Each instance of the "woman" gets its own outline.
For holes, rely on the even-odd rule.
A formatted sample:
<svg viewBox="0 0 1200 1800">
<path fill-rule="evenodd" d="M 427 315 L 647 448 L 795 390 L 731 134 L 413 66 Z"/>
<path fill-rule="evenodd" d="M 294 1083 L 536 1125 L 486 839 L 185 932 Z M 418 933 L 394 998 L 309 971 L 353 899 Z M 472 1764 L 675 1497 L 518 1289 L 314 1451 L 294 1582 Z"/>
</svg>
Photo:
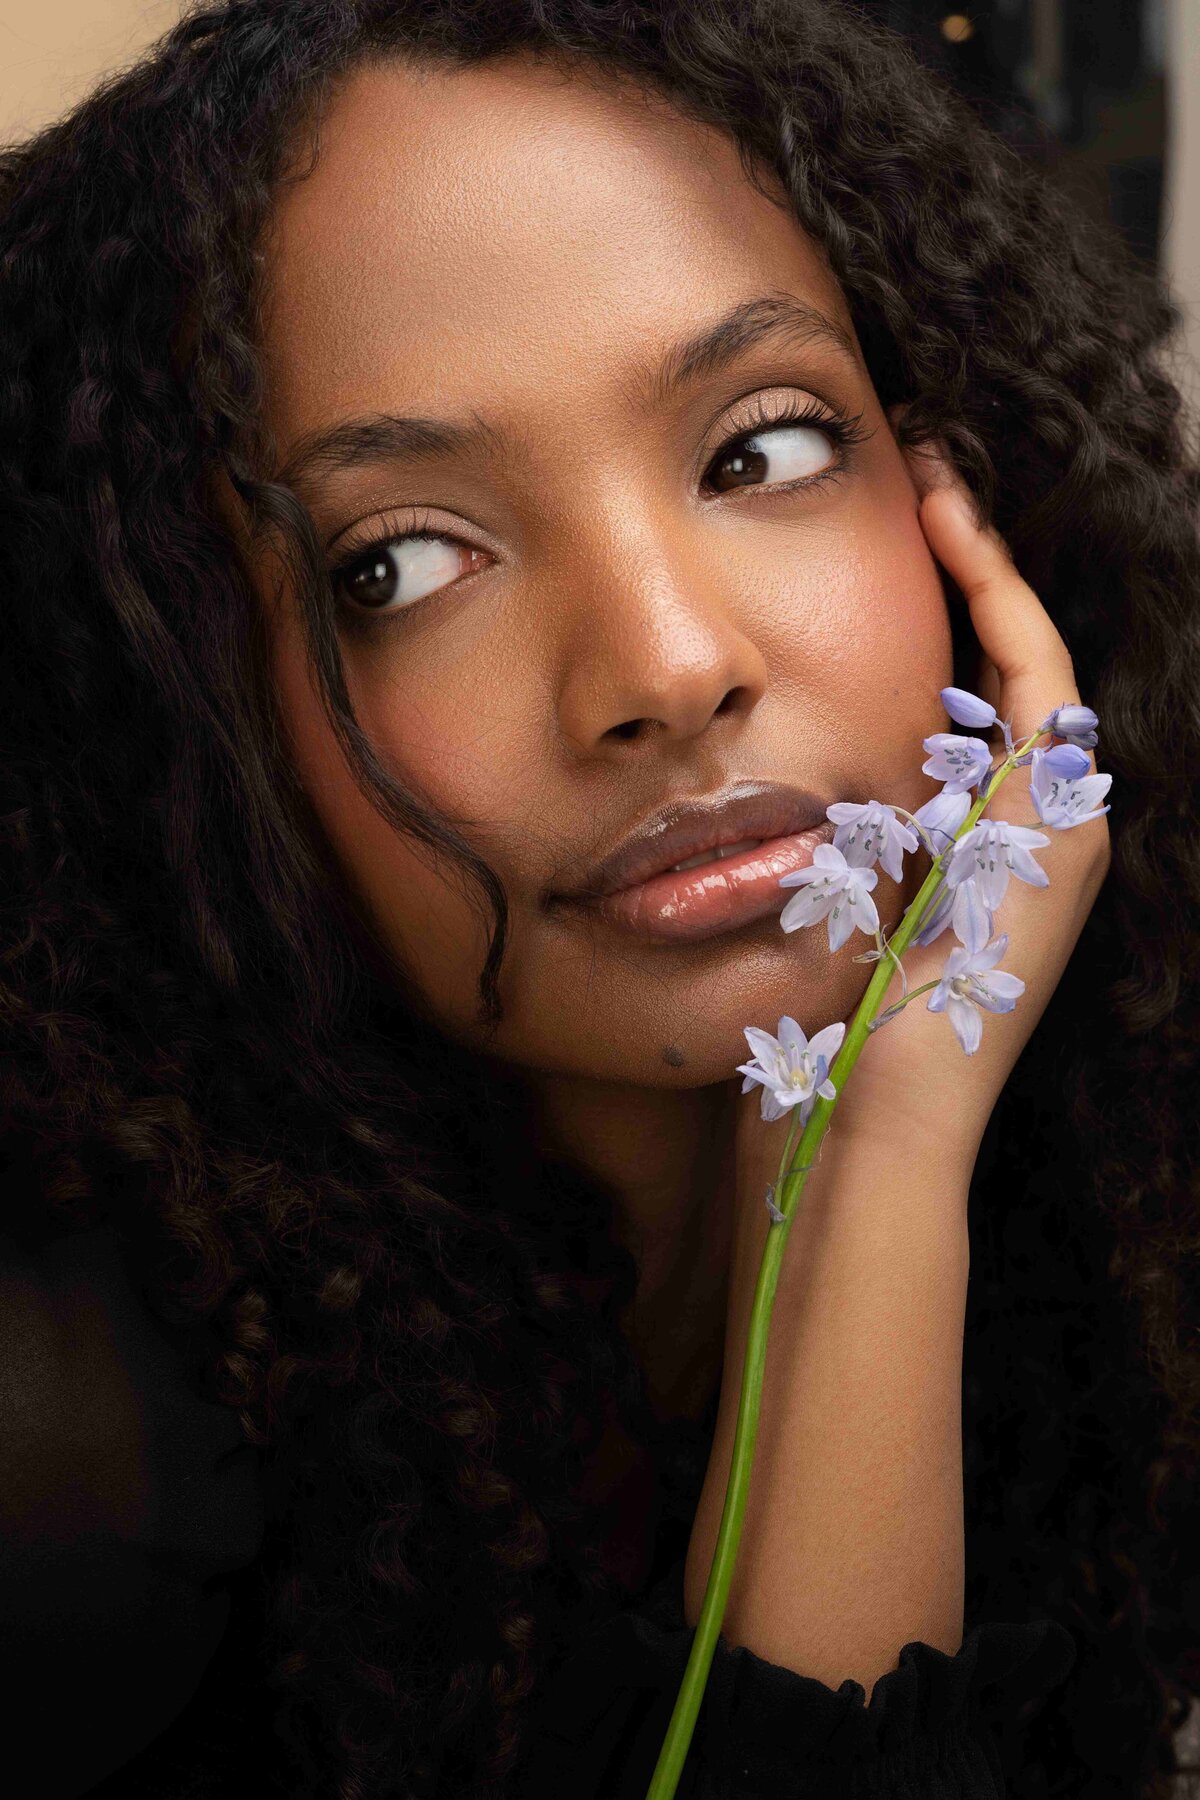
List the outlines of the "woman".
<svg viewBox="0 0 1200 1800">
<path fill-rule="evenodd" d="M 1169 1794 L 1173 1731 L 1197 1691 L 1195 1170 L 1187 1126 L 1195 1058 L 1196 480 L 1158 353 L 1173 316 L 1155 285 L 1081 224 L 888 37 L 827 0 L 629 4 L 246 0 L 192 12 L 149 59 L 3 161 L 6 894 L 9 1466 L 8 1693 L 48 1793 L 637 1796 L 645 1792 L 698 1617 L 725 1487 L 745 1332 L 780 1139 L 735 1077 L 747 1024 L 848 1019 L 872 968 L 780 927 L 777 871 L 752 850 L 846 800 L 922 803 L 921 738 L 946 727 L 939 689 L 982 691 L 1021 732 L 1080 696 L 1099 712 L 1112 825 L 1056 836 L 1047 894 L 1010 890 L 1000 921 L 1027 992 L 970 1059 L 920 1006 L 873 1038 L 842 1100 L 787 1242 L 739 1565 L 682 1794 Z M 663 883 L 628 884 L 718 846 L 746 851 Z M 890 930 L 928 866 L 875 890 Z M 1028 821 L 1028 772 L 1015 774 L 992 813 Z"/>
</svg>

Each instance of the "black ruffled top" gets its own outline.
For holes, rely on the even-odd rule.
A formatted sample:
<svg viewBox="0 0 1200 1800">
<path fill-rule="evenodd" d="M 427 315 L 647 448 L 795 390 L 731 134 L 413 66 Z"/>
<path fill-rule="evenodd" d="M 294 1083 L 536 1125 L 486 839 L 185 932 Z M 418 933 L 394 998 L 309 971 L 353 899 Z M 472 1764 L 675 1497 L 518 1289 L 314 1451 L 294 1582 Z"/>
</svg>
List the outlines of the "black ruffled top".
<svg viewBox="0 0 1200 1800">
<path fill-rule="evenodd" d="M 19 1487 L 0 1510 L 0 1593 L 6 1617 L 0 1683 L 31 1744 L 54 1741 L 62 1753 L 37 1790 L 51 1800 L 225 1800 L 226 1794 L 289 1795 L 288 1760 L 275 1736 L 261 1653 L 260 1506 L 252 1453 L 231 1448 L 228 1410 L 195 1398 L 181 1349 L 148 1314 L 108 1235 L 96 1232 L 59 1241 L 28 1258 L 10 1245 L 0 1260 L 0 1364 L 14 1398 L 6 1440 L 30 1494 L 22 1514 Z M 991 1725 L 1047 1694 L 1073 1667 L 1076 1644 L 1063 1625 L 1046 1620 L 974 1623 L 955 1657 L 917 1641 L 905 1645 L 866 1703 L 863 1686 L 849 1678 L 836 1690 L 720 1637 L 677 1800 L 999 1800 L 1006 1788 Z M 657 1486 L 658 1517 L 645 1520 L 656 1554 L 640 1591 L 617 1592 L 573 1619 L 534 1698 L 524 1762 L 512 1786 L 513 1800 L 644 1800 L 693 1639 L 682 1610 L 687 1543 L 710 1451 L 718 1394 L 701 1420 L 646 1426 Z M 149 1497 L 120 1515 L 83 1504 L 92 1493 Z M 92 1484 L 66 1494 L 57 1473 L 60 1443 L 70 1444 L 70 1468 Z M 43 1498 L 34 1480 L 41 1459 L 48 1470 Z"/>
<path fill-rule="evenodd" d="M 1059 1622 L 1043 1617 L 1029 1622 L 976 1622 L 953 1657 L 919 1640 L 902 1646 L 895 1667 L 875 1683 L 869 1705 L 862 1685 L 849 1677 L 835 1690 L 719 1637 L 677 1800 L 936 1800 L 1003 1800 L 1007 1789 L 990 1722 L 1044 1696 L 1068 1674 L 1076 1659 L 1075 1639 Z M 687 1543 L 715 1425 L 715 1399 L 702 1422 L 676 1421 L 662 1428 L 657 1448 L 664 1496 L 655 1567 L 645 1595 L 591 1627 L 570 1649 L 541 1693 L 530 1752 L 516 1790 L 522 1800 L 554 1795 L 577 1800 L 645 1800 L 694 1635 L 683 1615 L 683 1582 Z"/>
</svg>

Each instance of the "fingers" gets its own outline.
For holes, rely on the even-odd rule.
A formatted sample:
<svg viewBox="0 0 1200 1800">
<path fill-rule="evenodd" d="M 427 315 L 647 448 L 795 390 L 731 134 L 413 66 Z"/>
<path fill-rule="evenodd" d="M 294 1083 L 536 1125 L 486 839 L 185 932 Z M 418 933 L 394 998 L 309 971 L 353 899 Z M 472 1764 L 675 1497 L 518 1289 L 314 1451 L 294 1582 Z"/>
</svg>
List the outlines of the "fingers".
<svg viewBox="0 0 1200 1800">
<path fill-rule="evenodd" d="M 975 692 L 996 707 L 999 717 L 1011 719 L 1015 738 L 1026 739 L 1055 707 L 1081 701 L 1068 647 L 1036 594 L 1020 576 L 999 533 L 981 526 L 971 494 L 942 449 L 930 443 L 905 451 L 905 459 L 918 496 L 920 521 L 933 554 L 955 581 L 966 601 L 982 656 Z"/>
<path fill-rule="evenodd" d="M 931 489 L 921 502 L 920 519 L 931 549 L 964 594 L 981 649 L 997 670 L 1002 699 L 997 703 L 1002 716 L 1011 717 L 1015 737 L 1026 738 L 1056 706 L 1080 702 L 1071 656 L 1063 638 L 1032 589 L 1019 576 L 999 535 L 979 525 L 966 487 L 956 479 L 951 484 Z"/>
<path fill-rule="evenodd" d="M 970 494 L 946 457 L 930 444 L 904 453 L 915 488 L 920 521 L 932 553 L 962 592 L 980 649 L 979 670 L 971 690 L 994 706 L 1000 719 L 1010 720 L 1017 744 L 1030 737 L 1057 706 L 1081 703 L 1069 649 L 1039 598 L 1018 573 L 1000 535 L 981 526 Z M 1074 829 L 1047 829 L 1034 802 L 1030 765 L 1012 770 L 987 799 L 984 821 L 1005 821 L 1041 832 L 1050 841 L 1033 849 L 1035 863 L 1049 878 L 1049 888 L 1031 884 L 1015 873 L 1021 858 L 1009 862 L 1011 874 L 993 921 L 991 937 L 1009 936 L 1001 967 L 1026 982 L 1026 991 L 1012 1014 L 988 1017 L 979 1058 L 996 1057 L 1007 1067 L 1060 978 L 1107 872 L 1111 853 L 1107 821 L 1103 816 Z M 905 953 L 910 983 L 940 974 L 955 937 L 948 931 L 928 945 Z M 1005 758 L 1001 749 L 993 754 L 993 768 Z M 972 733 L 994 742 L 988 730 Z M 1052 740 L 1044 735 L 1038 742 L 1046 749 Z"/>
<path fill-rule="evenodd" d="M 980 525 L 969 491 L 945 459 L 926 452 L 914 473 L 920 497 L 920 521 L 932 552 L 962 591 L 982 653 L 980 685 L 974 690 L 996 707 L 1000 719 L 1010 719 L 1017 744 L 1029 737 L 1057 706 L 1081 703 L 1069 649 L 1037 595 L 1020 576 L 999 533 Z M 1068 896 L 1075 887 L 1079 923 L 1108 864 L 1108 830 L 1103 818 L 1078 829 L 1048 832 L 1053 847 L 1038 852 L 1038 859 Z M 1038 822 L 1030 793 L 1029 767 L 1012 771 L 987 809 L 988 815 L 1037 828 Z M 1019 942 L 1027 914 L 1032 928 L 1039 917 L 1037 892 L 1014 880 L 1010 885 L 996 930 L 1015 926 Z M 1042 749 L 1057 740 L 1041 738 Z"/>
</svg>

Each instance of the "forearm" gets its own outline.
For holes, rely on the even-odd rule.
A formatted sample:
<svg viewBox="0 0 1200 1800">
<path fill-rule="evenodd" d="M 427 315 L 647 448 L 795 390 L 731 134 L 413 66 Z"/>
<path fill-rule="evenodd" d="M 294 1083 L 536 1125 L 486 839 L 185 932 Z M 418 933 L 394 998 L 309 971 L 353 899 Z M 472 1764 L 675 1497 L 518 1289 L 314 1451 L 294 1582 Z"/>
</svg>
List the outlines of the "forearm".
<svg viewBox="0 0 1200 1800">
<path fill-rule="evenodd" d="M 953 1655 L 962 1642 L 964 1569 L 961 1409 L 962 1342 L 969 1260 L 966 1208 L 967 1170 L 889 1151 L 871 1158 L 835 1153 L 832 1128 L 822 1158 L 801 1196 L 784 1251 L 770 1329 L 754 1464 L 735 1573 L 722 1628 L 727 1640 L 835 1687 L 851 1676 L 870 1691 L 907 1641 L 922 1640 Z M 685 1581 L 685 1614 L 693 1626 L 699 1617 L 728 1477 L 747 1327 L 769 1216 L 761 1206 L 761 1218 L 744 1222 L 735 1251 L 721 1403 L 712 1454 L 690 1542 Z"/>
</svg>

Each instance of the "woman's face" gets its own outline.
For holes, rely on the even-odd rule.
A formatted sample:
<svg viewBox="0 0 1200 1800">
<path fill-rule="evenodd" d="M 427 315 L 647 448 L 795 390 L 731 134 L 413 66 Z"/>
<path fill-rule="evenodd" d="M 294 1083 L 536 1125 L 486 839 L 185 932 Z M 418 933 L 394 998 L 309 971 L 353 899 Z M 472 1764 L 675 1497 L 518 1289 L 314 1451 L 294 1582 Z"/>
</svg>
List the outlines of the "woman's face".
<svg viewBox="0 0 1200 1800">
<path fill-rule="evenodd" d="M 783 782 L 829 801 L 879 799 L 913 809 L 936 790 L 919 771 L 922 736 L 946 726 L 937 691 L 952 679 L 950 627 L 941 582 L 918 523 L 915 489 L 862 362 L 838 284 L 791 216 L 748 183 L 732 142 L 642 92 L 513 58 L 463 70 L 392 64 L 354 73 L 328 110 L 316 172 L 281 191 L 266 257 L 267 419 L 339 577 L 340 636 L 354 710 L 388 768 L 461 829 L 505 882 L 512 930 L 500 981 L 506 1017 L 486 1048 L 523 1069 L 674 1088 L 725 1080 L 747 1053 L 742 1028 L 793 1013 L 809 1033 L 852 1010 L 870 977 L 859 934 L 831 956 L 825 928 L 782 932 L 783 889 L 766 916 L 700 937 L 638 936 L 587 903 L 562 901 L 597 860 L 667 802 L 704 800 L 737 781 Z M 394 832 L 358 791 L 308 677 L 298 603 L 261 567 L 282 711 L 295 758 L 331 848 L 389 950 L 452 1038 L 484 1048 L 477 982 L 486 947 L 485 915 L 461 871 Z M 888 927 L 915 891 L 917 870 L 903 893 L 881 871 L 874 898 Z M 426 423 L 344 433 L 320 455 L 314 441 L 340 426 L 385 417 Z M 861 441 L 840 443 L 837 420 L 856 421 Z"/>
</svg>

